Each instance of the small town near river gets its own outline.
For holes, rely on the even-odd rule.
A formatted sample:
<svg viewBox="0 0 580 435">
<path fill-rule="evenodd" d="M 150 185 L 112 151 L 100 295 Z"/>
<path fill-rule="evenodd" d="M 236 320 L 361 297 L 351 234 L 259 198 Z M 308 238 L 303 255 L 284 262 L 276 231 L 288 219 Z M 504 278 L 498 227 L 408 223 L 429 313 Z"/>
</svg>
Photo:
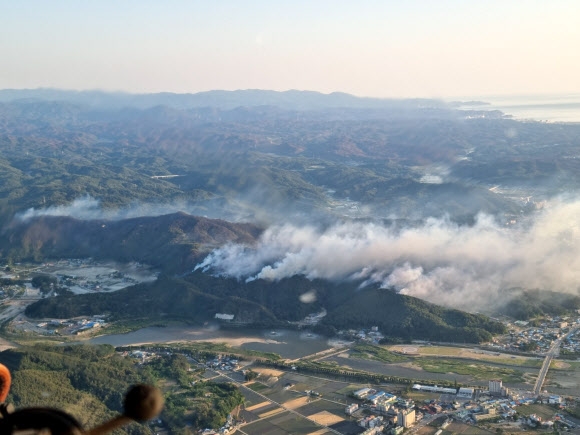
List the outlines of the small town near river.
<svg viewBox="0 0 580 435">
<path fill-rule="evenodd" d="M 208 381 L 232 383 L 240 389 L 245 401 L 229 415 L 225 425 L 203 429 L 202 434 L 356 434 L 403 433 L 427 435 L 467 434 L 580 432 L 580 315 L 546 317 L 532 323 L 504 319 L 508 333 L 484 344 L 474 345 L 414 341 L 401 344 L 381 344 L 382 334 L 378 328 L 341 331 L 340 340 L 329 340 L 305 331 L 294 337 L 290 331 L 246 331 L 246 337 L 232 341 L 226 330 L 220 331 L 218 326 L 231 320 L 228 314 L 216 313 L 217 330 L 182 327 L 183 333 L 192 335 L 191 341 L 175 335 L 150 342 L 129 334 L 115 335 L 114 323 L 105 314 L 71 319 L 28 319 L 23 312 L 27 305 L 43 297 L 52 297 L 65 285 L 77 292 L 114 291 L 135 283 L 154 279 L 155 273 L 140 264 L 122 265 L 101 264 L 92 260 L 68 260 L 39 266 L 21 265 L 4 266 L 0 294 L 0 320 L 3 324 L 2 349 L 18 346 L 20 342 L 40 337 L 58 342 L 98 341 L 115 345 L 119 355 L 135 360 L 135 364 L 148 364 L 166 354 L 180 354 L 187 359 L 190 385 Z M 297 326 L 306 331 L 325 316 L 325 311 L 309 315 Z M 169 433 L 161 417 L 149 424 L 156 433 Z M 33 279 L 38 273 L 55 278 L 43 282 Z M 309 354 L 301 343 L 317 344 Z M 204 342 L 204 352 L 194 348 Z M 165 393 L 173 391 L 169 383 Z M 119 337 L 126 341 L 119 346 Z"/>
</svg>

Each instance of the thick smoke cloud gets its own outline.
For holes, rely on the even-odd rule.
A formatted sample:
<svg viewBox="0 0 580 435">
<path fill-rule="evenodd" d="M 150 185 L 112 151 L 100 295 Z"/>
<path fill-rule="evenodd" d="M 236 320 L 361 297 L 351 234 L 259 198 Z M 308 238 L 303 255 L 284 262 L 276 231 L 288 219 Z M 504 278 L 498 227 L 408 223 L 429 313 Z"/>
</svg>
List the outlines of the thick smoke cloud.
<svg viewBox="0 0 580 435">
<path fill-rule="evenodd" d="M 560 202 L 551 204 L 525 225 L 507 227 L 490 216 L 479 215 L 474 225 L 459 225 L 444 219 L 430 219 L 422 226 L 402 230 L 369 223 L 341 223 L 322 229 L 312 226 L 296 226 L 288 224 L 268 228 L 256 246 L 252 247 L 230 244 L 214 251 L 198 267 L 219 274 L 250 280 L 261 278 L 275 280 L 301 273 L 309 278 L 324 278 L 334 280 L 355 279 L 364 280 L 364 284 L 379 283 L 386 288 L 394 288 L 401 292 L 442 304 L 472 310 L 502 303 L 502 290 L 515 287 L 544 289 L 577 293 L 580 283 L 580 202 Z"/>
</svg>

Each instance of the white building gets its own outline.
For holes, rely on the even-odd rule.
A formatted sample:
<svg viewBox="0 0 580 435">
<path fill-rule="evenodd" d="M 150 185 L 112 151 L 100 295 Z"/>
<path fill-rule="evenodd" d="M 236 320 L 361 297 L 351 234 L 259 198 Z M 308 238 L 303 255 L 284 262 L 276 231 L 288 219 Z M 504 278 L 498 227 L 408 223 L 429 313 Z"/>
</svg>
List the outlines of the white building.
<svg viewBox="0 0 580 435">
<path fill-rule="evenodd" d="M 456 394 L 458 389 L 452 388 L 440 387 L 436 385 L 434 386 L 422 385 L 418 384 L 414 384 L 412 388 L 413 389 L 422 391 L 435 392 L 443 393 L 448 394 Z"/>
<path fill-rule="evenodd" d="M 348 415 L 352 415 L 359 407 L 359 405 L 355 403 L 353 403 L 345 408 L 345 413 Z"/>
<path fill-rule="evenodd" d="M 489 393 L 492 395 L 501 395 L 502 391 L 502 380 L 490 380 L 489 383 Z"/>
<path fill-rule="evenodd" d="M 457 393 L 457 397 L 460 398 L 470 399 L 473 397 L 474 393 L 474 389 L 472 388 L 465 388 L 461 387 Z"/>
<path fill-rule="evenodd" d="M 372 388 L 364 388 L 359 390 L 358 390 L 353 393 L 355 397 L 361 399 L 369 395 L 373 390 L 370 389 Z"/>
<path fill-rule="evenodd" d="M 407 409 L 409 410 L 404 410 L 399 412 L 398 415 L 398 425 L 402 427 L 407 428 L 411 426 L 415 423 L 415 410 L 413 409 Z"/>
</svg>

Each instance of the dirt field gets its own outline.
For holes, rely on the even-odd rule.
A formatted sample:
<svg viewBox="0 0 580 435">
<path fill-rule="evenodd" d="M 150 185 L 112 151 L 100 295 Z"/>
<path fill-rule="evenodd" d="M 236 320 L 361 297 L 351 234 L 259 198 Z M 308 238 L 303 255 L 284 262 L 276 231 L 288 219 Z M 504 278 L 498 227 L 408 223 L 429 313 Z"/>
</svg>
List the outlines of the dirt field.
<svg viewBox="0 0 580 435">
<path fill-rule="evenodd" d="M 310 398 L 306 396 L 302 397 L 299 397 L 295 399 L 287 401 L 288 402 L 283 403 L 283 406 L 289 409 L 295 409 L 300 407 L 303 406 L 309 402 Z"/>
<path fill-rule="evenodd" d="M 259 415 L 260 418 L 265 418 L 273 416 L 282 412 L 284 412 L 284 410 L 285 409 L 277 407 L 279 408 L 276 408 L 267 412 L 260 414 Z"/>
<path fill-rule="evenodd" d="M 263 376 L 272 377 L 278 377 L 283 376 L 285 372 L 278 370 L 267 368 L 256 368 L 255 371 L 259 373 Z"/>
<path fill-rule="evenodd" d="M 565 395 L 577 396 L 580 389 L 580 371 L 576 366 L 577 362 L 568 363 L 563 361 L 563 364 L 569 364 L 570 368 L 558 368 L 555 370 L 549 369 L 544 386 L 551 393 Z M 561 363 L 558 360 L 557 363 Z"/>
<path fill-rule="evenodd" d="M 460 434 L 469 435 L 485 435 L 493 433 L 484 429 L 458 422 L 454 422 L 446 428 L 444 433 Z"/>
<path fill-rule="evenodd" d="M 338 416 L 327 411 L 322 411 L 311 415 L 308 417 L 319 423 L 328 426 L 344 421 L 344 419 Z"/>
<path fill-rule="evenodd" d="M 245 407 L 246 411 L 253 411 L 271 404 L 269 403 L 272 403 L 268 401 L 264 401 L 262 402 L 246 408 Z"/>
<path fill-rule="evenodd" d="M 13 343 L 0 337 L 0 352 L 8 349 L 16 347 L 16 344 Z"/>
<path fill-rule="evenodd" d="M 388 347 L 389 350 L 413 356 L 433 356 L 450 357 L 483 360 L 494 363 L 518 366 L 541 366 L 541 359 L 507 354 L 485 350 L 447 346 L 419 346 L 397 345 Z"/>
</svg>

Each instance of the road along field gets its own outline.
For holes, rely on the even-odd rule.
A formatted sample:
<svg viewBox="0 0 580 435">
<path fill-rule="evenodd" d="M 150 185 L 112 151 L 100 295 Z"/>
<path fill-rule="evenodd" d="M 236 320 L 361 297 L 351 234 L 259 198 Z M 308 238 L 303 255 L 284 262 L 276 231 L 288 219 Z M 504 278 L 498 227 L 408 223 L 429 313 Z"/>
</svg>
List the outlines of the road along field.
<svg viewBox="0 0 580 435">
<path fill-rule="evenodd" d="M 367 385 L 328 380 L 320 377 L 308 376 L 293 372 L 286 372 L 259 367 L 252 368 L 260 374 L 256 381 L 244 385 L 251 389 L 243 388 L 242 392 L 246 398 L 246 407 L 241 413 L 248 423 L 240 427 L 243 432 L 250 435 L 264 434 L 277 435 L 297 434 L 298 435 L 334 433 L 333 430 L 345 434 L 355 434 L 361 431 L 355 420 L 343 412 L 346 404 L 352 402 L 348 394 Z M 309 395 L 304 391 L 315 391 L 319 396 Z M 328 425 L 332 430 L 323 428 Z"/>
<path fill-rule="evenodd" d="M 473 348 L 465 348 L 450 346 L 427 346 L 415 345 L 377 346 L 364 345 L 324 358 L 320 358 L 320 362 L 334 365 L 343 369 L 349 369 L 433 383 L 445 382 L 486 387 L 490 379 L 501 379 L 507 387 L 523 390 L 532 390 L 543 362 L 543 358 L 506 354 Z M 551 393 L 577 396 L 580 389 L 580 362 L 559 360 L 553 360 L 544 387 Z"/>
</svg>

